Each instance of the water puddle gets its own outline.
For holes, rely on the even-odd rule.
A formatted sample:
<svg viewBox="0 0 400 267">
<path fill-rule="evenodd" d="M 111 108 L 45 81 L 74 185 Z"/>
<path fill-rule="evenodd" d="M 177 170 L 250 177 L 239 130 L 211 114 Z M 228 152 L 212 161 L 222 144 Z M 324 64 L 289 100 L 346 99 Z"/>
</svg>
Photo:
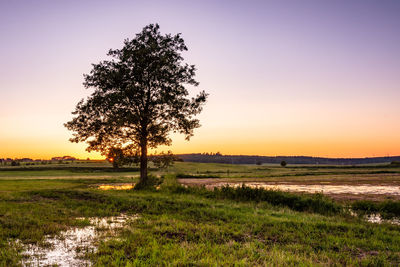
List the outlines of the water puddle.
<svg viewBox="0 0 400 267">
<path fill-rule="evenodd" d="M 400 225 L 400 218 L 397 218 L 385 219 L 378 213 L 374 214 L 370 214 L 362 216 L 363 219 L 371 223 L 381 224 L 383 223 L 387 223 L 396 225 Z M 356 217 L 358 216 L 357 212 L 350 210 L 349 211 L 351 215 Z"/>
<path fill-rule="evenodd" d="M 369 221 L 368 222 L 381 224 L 382 223 L 388 223 L 398 225 L 400 225 L 400 220 L 399 218 L 387 219 L 383 219 L 381 215 L 379 214 L 372 214 L 364 216 L 365 220 Z"/>
<path fill-rule="evenodd" d="M 90 262 L 85 257 L 85 253 L 96 252 L 96 242 L 101 239 L 108 238 L 116 235 L 117 231 L 121 229 L 125 225 L 128 220 L 132 220 L 138 218 L 137 216 L 129 216 L 122 214 L 120 216 L 100 218 L 78 218 L 78 220 L 88 220 L 91 225 L 80 228 L 75 227 L 65 231 L 61 232 L 59 236 L 51 237 L 50 236 L 46 237 L 45 242 L 48 246 L 44 247 L 40 247 L 36 245 L 31 245 L 25 246 L 25 250 L 23 254 L 25 258 L 22 262 L 22 266 L 91 266 Z"/>
<path fill-rule="evenodd" d="M 275 190 L 295 192 L 320 193 L 318 192 L 329 194 L 374 194 L 381 195 L 385 194 L 394 195 L 400 195 L 400 186 L 370 185 L 330 185 L 326 184 L 308 185 L 286 184 L 269 184 L 257 182 L 244 182 L 242 183 L 218 183 L 207 186 L 210 187 L 220 187 L 224 186 L 239 187 L 243 185 L 253 188 L 261 188 L 269 190 Z"/>
<path fill-rule="evenodd" d="M 125 183 L 123 184 L 103 184 L 98 186 L 97 188 L 101 190 L 129 190 L 133 188 L 135 184 L 131 183 Z"/>
</svg>

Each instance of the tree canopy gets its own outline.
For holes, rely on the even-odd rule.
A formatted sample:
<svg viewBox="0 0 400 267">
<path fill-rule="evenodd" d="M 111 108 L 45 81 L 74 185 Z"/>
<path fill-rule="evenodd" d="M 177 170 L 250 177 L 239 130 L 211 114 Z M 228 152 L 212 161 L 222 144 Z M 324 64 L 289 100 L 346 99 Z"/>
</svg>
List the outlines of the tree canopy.
<svg viewBox="0 0 400 267">
<path fill-rule="evenodd" d="M 112 58 L 94 65 L 90 73 L 84 76 L 84 87 L 89 88 L 94 88 L 94 92 L 85 100 L 81 100 L 76 107 L 73 119 L 64 125 L 73 132 L 72 142 L 86 142 L 88 151 L 100 151 L 104 156 L 108 154 L 111 148 L 120 148 L 140 155 L 141 183 L 147 179 L 147 148 L 156 148 L 160 145 L 171 145 L 171 140 L 168 134 L 172 131 L 182 133 L 189 140 L 195 128 L 200 127 L 199 120 L 194 117 L 201 112 L 203 104 L 206 102 L 207 94 L 203 91 L 194 97 L 189 97 L 188 86 L 199 86 L 198 82 L 194 79 L 196 70 L 195 66 L 185 63 L 182 54 L 187 48 L 180 34 L 173 35 L 169 34 L 161 35 L 158 24 L 151 24 L 144 27 L 142 31 L 134 38 L 125 40 L 122 49 L 110 49 L 107 55 Z"/>
</svg>

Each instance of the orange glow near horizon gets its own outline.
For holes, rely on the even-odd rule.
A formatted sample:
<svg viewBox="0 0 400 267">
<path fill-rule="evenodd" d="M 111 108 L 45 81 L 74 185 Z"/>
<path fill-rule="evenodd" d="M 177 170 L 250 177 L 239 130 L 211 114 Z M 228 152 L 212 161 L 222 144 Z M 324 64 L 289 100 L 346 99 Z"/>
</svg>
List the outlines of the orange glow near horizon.
<svg viewBox="0 0 400 267">
<path fill-rule="evenodd" d="M 170 150 L 175 154 L 214 152 L 219 152 L 225 155 L 251 155 L 274 156 L 305 156 L 328 157 L 365 157 L 396 156 L 400 154 L 400 145 L 395 136 L 384 136 L 378 141 L 368 137 L 360 138 L 356 137 L 343 139 L 342 140 L 327 136 L 318 138 L 312 137 L 308 139 L 303 137 L 293 140 L 289 136 L 283 137 L 262 138 L 259 136 L 248 136 L 244 133 L 233 133 L 229 139 L 221 135 L 207 136 L 201 140 L 200 136 L 194 136 L 191 141 L 187 142 L 181 137 L 176 137 L 171 147 L 162 146 L 149 152 L 152 153 Z M 31 142 L 28 140 L 21 141 L 17 140 L 1 140 L 0 145 L 1 149 L 0 154 L 0 158 L 22 158 L 27 157 L 35 159 L 49 159 L 56 156 L 63 156 L 67 155 L 82 159 L 106 159 L 99 153 L 89 153 L 85 151 L 85 144 L 72 144 L 65 140 L 44 140 Z"/>
<path fill-rule="evenodd" d="M 400 156 L 400 15 L 400 1 L 382 4 L 377 1 L 363 1 L 362 9 L 357 1 L 314 1 L 304 4 L 281 1 L 230 1 L 229 5 L 214 1 L 182 1 L 158 2 L 121 1 L 117 4 L 101 0 L 93 13 L 93 5 L 86 1 L 45 1 L 39 5 L 33 2 L 5 1 L 0 3 L 1 32 L 0 91 L 0 158 L 18 158 L 49 159 L 53 157 L 69 155 L 81 159 L 106 159 L 101 153 L 85 151 L 86 145 L 68 142 L 72 135 L 63 125 L 72 119 L 71 113 L 79 101 L 90 95 L 94 90 L 84 88 L 82 75 L 90 73 L 93 63 L 111 59 L 106 56 L 108 49 L 121 49 L 124 38 L 132 39 L 148 22 L 159 23 L 162 34 L 181 34 L 189 50 L 182 54 L 185 63 L 196 66 L 196 79 L 201 84 L 196 88 L 188 88 L 191 97 L 204 89 L 210 96 L 199 117 L 202 126 L 194 131 L 194 137 L 188 142 L 181 136 L 172 134 L 172 147 L 159 147 L 150 153 L 172 150 L 173 154 L 215 152 L 238 155 L 342 157 Z"/>
</svg>

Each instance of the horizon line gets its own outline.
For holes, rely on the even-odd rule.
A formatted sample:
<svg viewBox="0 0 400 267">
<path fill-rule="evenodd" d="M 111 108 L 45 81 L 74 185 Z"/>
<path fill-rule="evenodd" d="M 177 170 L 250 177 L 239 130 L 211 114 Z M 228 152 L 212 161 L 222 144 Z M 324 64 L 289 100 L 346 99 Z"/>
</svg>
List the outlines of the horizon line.
<svg viewBox="0 0 400 267">
<path fill-rule="evenodd" d="M 294 157 L 320 158 L 329 159 L 359 159 L 382 158 L 393 158 L 400 157 L 400 153 L 399 155 L 374 156 L 342 157 L 317 156 L 305 155 L 267 155 L 245 154 L 223 154 L 219 152 L 194 152 L 190 153 L 174 153 L 174 155 L 190 155 L 197 154 L 201 155 L 218 156 L 234 156 L 257 157 L 265 157 L 276 158 L 281 157 L 285 158 Z M 92 158 L 88 157 L 86 159 L 68 155 L 62 156 L 54 156 L 50 158 L 33 158 L 25 156 L 23 157 L 3 157 L 5 156 L 0 157 L 1 160 L 5 160 L 9 159 L 14 160 L 30 159 L 34 161 L 39 160 L 44 160 L 48 161 L 53 159 L 51 158 L 71 157 L 77 160 L 106 160 L 106 157 L 99 158 L 97 157 Z M 156 154 L 150 154 L 153 155 L 158 155 Z"/>
</svg>

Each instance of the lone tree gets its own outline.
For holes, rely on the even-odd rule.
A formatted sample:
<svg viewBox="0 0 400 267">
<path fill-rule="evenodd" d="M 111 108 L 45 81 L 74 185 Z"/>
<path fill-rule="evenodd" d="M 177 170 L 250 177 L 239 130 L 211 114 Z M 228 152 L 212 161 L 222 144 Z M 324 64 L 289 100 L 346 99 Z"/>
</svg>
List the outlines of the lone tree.
<svg viewBox="0 0 400 267">
<path fill-rule="evenodd" d="M 105 156 L 113 146 L 140 155 L 140 182 L 145 184 L 147 180 L 148 148 L 155 148 L 160 145 L 171 145 L 171 140 L 169 136 L 170 131 L 183 133 L 188 141 L 193 134 L 193 129 L 200 127 L 199 120 L 194 117 L 200 113 L 208 95 L 203 91 L 191 99 L 186 86 L 198 86 L 198 82 L 194 78 L 196 69 L 194 65 L 189 65 L 183 62 L 182 52 L 188 50 L 180 34 L 173 35 L 169 34 L 164 35 L 160 33 L 158 24 L 151 24 L 144 27 L 142 31 L 132 40 L 126 39 L 122 49 L 109 50 L 108 55 L 113 59 L 94 64 L 90 74 L 84 76 L 84 87 L 96 89 L 86 100 L 81 100 L 76 107 L 73 119 L 64 125 L 74 133 L 71 142 L 84 142 L 88 144 L 87 151 L 99 151 Z"/>
</svg>

